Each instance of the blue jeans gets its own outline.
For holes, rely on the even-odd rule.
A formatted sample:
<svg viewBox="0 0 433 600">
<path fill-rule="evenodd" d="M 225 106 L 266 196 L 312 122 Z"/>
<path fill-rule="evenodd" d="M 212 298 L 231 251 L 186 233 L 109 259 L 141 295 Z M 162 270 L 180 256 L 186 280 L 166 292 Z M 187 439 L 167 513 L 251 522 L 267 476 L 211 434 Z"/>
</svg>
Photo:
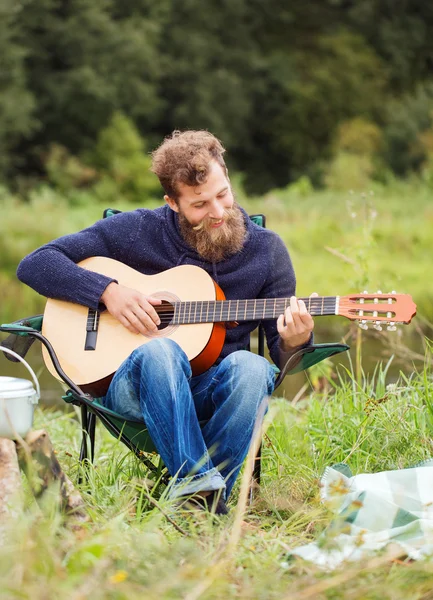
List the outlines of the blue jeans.
<svg viewBox="0 0 433 600">
<path fill-rule="evenodd" d="M 221 490 L 224 498 L 228 497 L 248 451 L 257 419 L 263 419 L 268 396 L 272 393 L 274 385 L 274 370 L 265 358 L 246 351 L 236 351 L 201 375 L 193 377 L 187 356 L 177 343 L 168 339 L 156 339 L 137 348 L 119 368 L 112 381 L 104 401 L 105 406 L 132 420 L 144 421 L 155 446 L 173 479 L 170 495 L 175 497 L 207 490 Z"/>
</svg>

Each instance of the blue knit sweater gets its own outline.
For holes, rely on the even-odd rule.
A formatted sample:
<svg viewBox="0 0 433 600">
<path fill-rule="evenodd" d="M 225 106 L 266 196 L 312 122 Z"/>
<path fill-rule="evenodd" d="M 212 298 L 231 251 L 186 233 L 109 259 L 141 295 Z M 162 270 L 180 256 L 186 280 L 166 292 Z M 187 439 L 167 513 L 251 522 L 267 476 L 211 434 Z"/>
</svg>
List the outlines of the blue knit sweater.
<svg viewBox="0 0 433 600">
<path fill-rule="evenodd" d="M 92 256 L 103 256 L 118 260 L 146 275 L 152 275 L 182 264 L 196 265 L 206 270 L 220 286 L 228 299 L 243 299 L 289 297 L 295 294 L 295 276 L 289 255 L 280 237 L 272 231 L 256 226 L 244 212 L 247 234 L 242 251 L 216 264 L 205 261 L 184 240 L 180 232 L 177 214 L 166 205 L 154 210 L 140 209 L 119 214 L 99 221 L 83 231 L 59 238 L 36 250 L 21 261 L 17 271 L 18 278 L 46 297 L 62 299 L 97 309 L 101 295 L 112 279 L 79 267 L 75 263 Z M 240 323 L 236 328 L 228 330 L 221 358 L 236 350 L 246 348 L 250 333 L 259 323 L 251 321 Z M 282 359 L 279 347 L 279 336 L 274 319 L 263 322 L 271 358 L 279 366 Z"/>
</svg>

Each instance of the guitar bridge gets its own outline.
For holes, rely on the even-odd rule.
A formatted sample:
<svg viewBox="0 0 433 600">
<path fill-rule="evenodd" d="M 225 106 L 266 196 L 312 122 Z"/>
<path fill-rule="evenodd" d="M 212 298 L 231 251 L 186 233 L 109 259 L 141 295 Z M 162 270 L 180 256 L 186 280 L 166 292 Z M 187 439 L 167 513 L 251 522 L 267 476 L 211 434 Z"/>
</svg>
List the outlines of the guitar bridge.
<svg viewBox="0 0 433 600">
<path fill-rule="evenodd" d="M 89 309 L 87 318 L 86 329 L 86 335 L 84 351 L 94 351 L 96 348 L 98 330 L 100 314 L 99 311 L 93 309 Z"/>
</svg>

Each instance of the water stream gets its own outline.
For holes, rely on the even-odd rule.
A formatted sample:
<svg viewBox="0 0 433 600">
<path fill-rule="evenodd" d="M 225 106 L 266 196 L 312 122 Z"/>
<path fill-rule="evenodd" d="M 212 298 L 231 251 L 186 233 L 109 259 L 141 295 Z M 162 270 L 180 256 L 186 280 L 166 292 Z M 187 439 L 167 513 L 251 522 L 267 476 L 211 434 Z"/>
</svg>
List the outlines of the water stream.
<svg viewBox="0 0 433 600">
<path fill-rule="evenodd" d="M 384 366 L 393 354 L 394 356 L 387 375 L 389 382 L 395 381 L 401 371 L 407 374 L 422 366 L 422 359 L 424 355 L 423 337 L 413 329 L 406 328 L 402 331 L 378 334 L 371 332 L 363 333 L 362 354 L 362 368 L 367 375 L 372 375 L 380 361 Z M 26 358 L 38 377 L 42 392 L 41 405 L 61 408 L 67 406 L 61 399 L 63 392 L 61 384 L 53 378 L 44 366 L 39 342 L 35 341 Z M 347 326 L 338 330 L 327 331 L 322 329 L 316 333 L 316 343 L 340 341 L 345 334 L 345 340 L 351 347 L 350 352 L 341 354 L 331 358 L 329 362 L 330 367 L 328 371 L 335 371 L 339 365 L 343 365 L 350 370 L 356 364 L 355 351 L 355 341 L 356 329 Z M 305 372 L 286 377 L 277 394 L 290 400 L 306 392 L 312 385 Z M 30 376 L 24 365 L 10 362 L 0 352 L 0 375 L 30 379 Z M 320 389 L 322 381 L 316 378 L 315 384 Z M 0 343 L 5 337 L 1 334 Z M 344 373 L 344 368 L 339 370 Z"/>
</svg>

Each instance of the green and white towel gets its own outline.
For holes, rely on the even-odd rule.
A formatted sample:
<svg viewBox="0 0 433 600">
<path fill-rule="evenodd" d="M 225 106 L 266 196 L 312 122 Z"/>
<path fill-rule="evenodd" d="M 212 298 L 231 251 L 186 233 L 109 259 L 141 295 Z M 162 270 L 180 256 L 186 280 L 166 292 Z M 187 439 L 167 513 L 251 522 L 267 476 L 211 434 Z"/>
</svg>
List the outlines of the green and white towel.
<svg viewBox="0 0 433 600">
<path fill-rule="evenodd" d="M 340 464 L 326 469 L 321 481 L 322 485 L 321 495 L 323 500 L 337 516 L 316 542 L 296 548 L 289 555 L 301 557 L 329 569 L 337 567 L 344 561 L 356 561 L 364 558 L 374 552 L 382 549 L 391 542 L 401 545 L 402 551 L 414 560 L 433 555 L 433 459 L 412 468 L 368 474 L 352 475 L 347 465 Z"/>
</svg>

